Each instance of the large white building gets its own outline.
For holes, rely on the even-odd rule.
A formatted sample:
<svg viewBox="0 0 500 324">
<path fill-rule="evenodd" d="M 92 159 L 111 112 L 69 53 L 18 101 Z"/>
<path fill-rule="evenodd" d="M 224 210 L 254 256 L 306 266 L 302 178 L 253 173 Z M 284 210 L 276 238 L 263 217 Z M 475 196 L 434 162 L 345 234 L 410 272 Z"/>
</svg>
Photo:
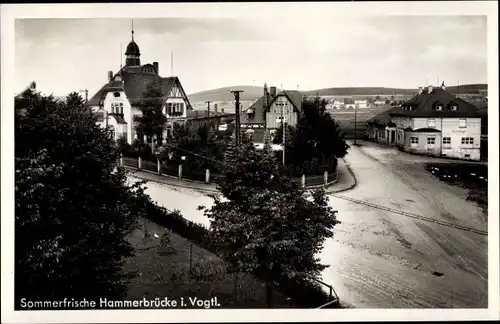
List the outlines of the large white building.
<svg viewBox="0 0 500 324">
<path fill-rule="evenodd" d="M 384 142 L 390 145 L 394 145 L 405 151 L 412 153 L 472 160 L 480 160 L 481 130 L 481 116 L 475 106 L 447 92 L 444 84 L 440 87 L 429 86 L 425 89 L 420 88 L 419 93 L 399 107 L 394 108 L 387 112 L 375 117 L 368 121 L 368 136 L 373 139 Z"/>
<path fill-rule="evenodd" d="M 156 98 L 163 106 L 163 112 L 167 118 L 167 126 L 163 135 L 164 140 L 171 130 L 174 123 L 182 123 L 186 122 L 192 109 L 191 105 L 178 78 L 174 76 L 164 78 L 160 76 L 158 62 L 141 65 L 139 47 L 134 39 L 134 32 L 132 29 L 132 39 L 126 49 L 126 63 L 115 75 L 109 70 L 107 83 L 86 103 L 98 114 L 98 123 L 104 127 L 109 126 L 114 130 L 115 138 L 125 137 L 130 144 L 137 136 L 134 116 L 142 114 L 140 108 L 145 102 L 144 94 L 149 85 L 156 84 L 161 91 L 161 96 Z"/>
</svg>

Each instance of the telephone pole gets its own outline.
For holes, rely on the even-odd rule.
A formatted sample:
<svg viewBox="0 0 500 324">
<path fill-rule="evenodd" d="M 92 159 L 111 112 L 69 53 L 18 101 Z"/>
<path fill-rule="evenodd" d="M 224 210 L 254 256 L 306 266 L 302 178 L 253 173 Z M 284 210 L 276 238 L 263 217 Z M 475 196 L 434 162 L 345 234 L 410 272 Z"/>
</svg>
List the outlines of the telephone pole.
<svg viewBox="0 0 500 324">
<path fill-rule="evenodd" d="M 234 94 L 235 100 L 235 133 L 236 145 L 238 146 L 240 142 L 240 93 L 245 91 L 238 89 L 234 89 L 229 91 Z"/>
<path fill-rule="evenodd" d="M 85 94 L 85 103 L 89 102 L 88 101 L 88 91 L 90 90 L 86 89 L 82 89 L 84 90 L 80 90 L 80 92 L 84 92 Z"/>
<path fill-rule="evenodd" d="M 355 109 L 354 114 L 354 145 L 356 145 L 356 140 L 357 124 L 356 126 L 357 118 L 357 112 L 356 105 L 354 105 L 354 111 Z"/>
<path fill-rule="evenodd" d="M 213 102 L 209 100 L 209 101 L 204 102 L 207 104 L 207 117 L 210 117 L 210 103 Z"/>
</svg>

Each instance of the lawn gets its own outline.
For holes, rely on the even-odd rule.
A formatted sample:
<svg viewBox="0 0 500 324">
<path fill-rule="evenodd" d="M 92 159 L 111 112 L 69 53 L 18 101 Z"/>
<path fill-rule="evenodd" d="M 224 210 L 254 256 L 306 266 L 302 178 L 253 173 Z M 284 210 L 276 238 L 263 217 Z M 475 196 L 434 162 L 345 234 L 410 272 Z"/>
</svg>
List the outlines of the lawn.
<svg viewBox="0 0 500 324">
<path fill-rule="evenodd" d="M 141 219 L 138 229 L 129 236 L 129 240 L 136 250 L 136 255 L 128 260 L 125 266 L 125 271 L 136 271 L 138 275 L 130 282 L 127 300 L 141 300 L 145 298 L 152 299 L 156 297 L 177 300 L 181 298 L 188 301 L 189 297 L 204 300 L 216 297 L 221 308 L 267 308 L 266 285 L 251 275 L 237 275 L 231 274 L 226 271 L 227 264 L 212 253 L 193 244 L 186 239 L 148 220 Z M 297 307 L 290 299 L 275 291 L 273 298 L 273 308 L 292 308 Z M 186 302 L 186 308 L 200 308 Z"/>
</svg>

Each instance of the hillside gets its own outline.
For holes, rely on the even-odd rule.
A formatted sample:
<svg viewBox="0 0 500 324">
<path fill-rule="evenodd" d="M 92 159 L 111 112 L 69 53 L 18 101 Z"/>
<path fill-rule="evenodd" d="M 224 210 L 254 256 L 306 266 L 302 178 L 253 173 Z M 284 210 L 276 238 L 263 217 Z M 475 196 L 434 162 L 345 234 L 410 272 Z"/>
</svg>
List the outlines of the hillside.
<svg viewBox="0 0 500 324">
<path fill-rule="evenodd" d="M 327 88 L 302 92 L 308 96 L 315 96 L 318 92 L 320 96 L 338 96 L 342 97 L 357 96 L 393 96 L 391 95 L 411 97 L 419 90 L 417 88 L 411 89 L 376 87 L 338 87 L 336 88 Z M 188 96 L 191 102 L 196 102 L 215 101 L 219 102 L 228 101 L 230 102 L 234 100 L 234 96 L 229 91 L 236 88 L 245 90 L 240 97 L 242 101 L 251 101 L 260 98 L 263 92 L 263 88 L 258 86 L 235 86 L 233 87 L 227 87 L 209 90 L 195 93 Z M 460 94 L 479 94 L 479 90 L 487 89 L 487 84 L 466 84 L 468 85 L 452 86 L 447 86 L 447 90 L 456 95 L 458 88 Z"/>
<path fill-rule="evenodd" d="M 231 87 L 227 87 L 208 90 L 195 93 L 188 95 L 189 101 L 193 102 L 218 101 L 216 102 L 230 101 L 234 101 L 234 95 L 229 90 L 236 89 L 240 89 L 244 91 L 240 95 L 240 101 L 251 101 L 260 98 L 263 94 L 263 87 L 257 86 L 233 86 Z"/>
<path fill-rule="evenodd" d="M 316 96 L 317 93 L 321 96 L 369 96 L 403 94 L 408 95 L 412 95 L 418 90 L 414 89 L 399 89 L 395 88 L 375 87 L 342 87 L 338 88 L 328 88 L 316 90 L 307 91 L 303 92 L 308 96 Z"/>
</svg>

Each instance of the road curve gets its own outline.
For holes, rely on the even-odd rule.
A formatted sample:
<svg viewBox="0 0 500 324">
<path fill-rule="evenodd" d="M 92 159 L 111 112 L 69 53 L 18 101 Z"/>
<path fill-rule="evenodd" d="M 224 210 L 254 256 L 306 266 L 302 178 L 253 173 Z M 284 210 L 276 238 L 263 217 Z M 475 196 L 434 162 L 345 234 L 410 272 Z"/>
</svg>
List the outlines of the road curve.
<svg viewBox="0 0 500 324">
<path fill-rule="evenodd" d="M 335 287 L 341 299 L 357 307 L 378 308 L 477 308 L 488 307 L 487 262 L 487 236 L 457 228 L 472 228 L 484 233 L 488 230 L 481 214 L 481 210 L 472 202 L 465 200 L 462 189 L 450 186 L 434 178 L 425 171 L 422 163 L 415 163 L 409 155 L 384 158 L 384 148 L 379 152 L 372 147 L 368 153 L 361 148 L 352 146 L 346 159 L 355 173 L 358 183 L 355 189 L 343 193 L 341 198 L 330 195 L 330 205 L 339 211 L 338 217 L 343 223 L 336 226 L 335 237 L 327 241 L 320 256 L 323 263 L 331 266 L 321 273 L 324 280 Z M 420 215 L 426 218 L 407 217 L 393 210 L 405 212 L 412 215 Z M 444 226 L 438 222 L 458 225 Z M 437 220 L 432 223 L 428 219 Z"/>
</svg>

